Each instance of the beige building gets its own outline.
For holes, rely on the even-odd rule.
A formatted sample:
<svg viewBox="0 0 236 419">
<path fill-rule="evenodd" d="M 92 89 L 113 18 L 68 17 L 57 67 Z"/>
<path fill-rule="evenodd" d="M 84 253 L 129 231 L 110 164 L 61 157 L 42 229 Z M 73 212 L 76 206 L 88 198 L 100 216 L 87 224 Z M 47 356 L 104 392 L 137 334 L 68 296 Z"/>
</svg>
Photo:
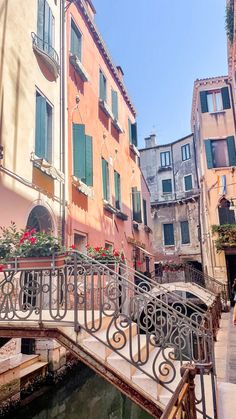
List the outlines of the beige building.
<svg viewBox="0 0 236 419">
<path fill-rule="evenodd" d="M 231 87 L 227 76 L 225 77 L 216 77 L 209 79 L 195 80 L 192 109 L 192 127 L 196 147 L 198 176 L 200 181 L 201 199 L 201 210 L 200 214 L 202 234 L 203 262 L 204 271 L 219 280 L 230 285 L 236 273 L 236 265 L 235 261 L 236 247 L 232 246 L 226 241 L 223 245 L 222 250 L 216 249 L 220 246 L 215 242 L 218 238 L 222 239 L 221 235 L 212 232 L 212 226 L 219 226 L 235 224 L 235 216 L 233 208 L 233 200 L 236 196 L 236 177 L 235 170 L 236 162 L 235 139 L 235 121 L 234 106 L 231 95 Z M 219 229 L 219 227 L 215 227 L 215 230 Z"/>
</svg>

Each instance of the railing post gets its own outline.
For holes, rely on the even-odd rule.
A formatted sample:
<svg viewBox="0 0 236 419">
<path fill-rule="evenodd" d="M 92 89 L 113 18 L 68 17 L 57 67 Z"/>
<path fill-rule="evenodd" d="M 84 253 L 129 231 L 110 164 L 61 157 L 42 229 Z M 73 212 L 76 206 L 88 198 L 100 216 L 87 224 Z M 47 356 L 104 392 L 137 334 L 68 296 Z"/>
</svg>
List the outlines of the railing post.
<svg viewBox="0 0 236 419">
<path fill-rule="evenodd" d="M 194 380 L 196 375 L 196 367 L 190 364 L 186 364 L 181 367 L 180 373 L 181 371 L 181 377 L 183 377 L 185 373 L 186 370 L 188 370 L 188 381 L 189 385 L 188 392 L 188 396 L 186 399 L 186 410 L 189 414 L 188 419 L 197 419 L 196 405 L 195 394 L 195 384 Z"/>
</svg>

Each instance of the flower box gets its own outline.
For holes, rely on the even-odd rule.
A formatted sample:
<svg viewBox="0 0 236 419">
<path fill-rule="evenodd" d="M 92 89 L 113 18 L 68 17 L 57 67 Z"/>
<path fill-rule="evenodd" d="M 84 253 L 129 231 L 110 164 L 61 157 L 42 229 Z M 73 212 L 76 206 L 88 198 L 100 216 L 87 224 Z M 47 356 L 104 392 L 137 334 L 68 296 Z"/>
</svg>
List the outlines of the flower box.
<svg viewBox="0 0 236 419">
<path fill-rule="evenodd" d="M 16 267 L 18 269 L 25 269 L 29 270 L 38 269 L 48 269 L 59 268 L 65 265 L 66 254 L 61 254 L 63 255 L 56 255 L 55 257 L 49 256 L 51 257 L 27 257 L 29 258 L 18 257 L 14 259 L 11 259 L 8 261 L 12 268 Z"/>
</svg>

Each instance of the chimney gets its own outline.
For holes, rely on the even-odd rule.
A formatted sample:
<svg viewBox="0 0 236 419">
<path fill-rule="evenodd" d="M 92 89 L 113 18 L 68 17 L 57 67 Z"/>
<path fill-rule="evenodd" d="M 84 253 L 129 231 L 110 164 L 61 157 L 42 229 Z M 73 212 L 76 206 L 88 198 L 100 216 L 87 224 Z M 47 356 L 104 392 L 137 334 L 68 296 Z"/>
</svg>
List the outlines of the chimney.
<svg viewBox="0 0 236 419">
<path fill-rule="evenodd" d="M 122 66 L 117 66 L 117 70 L 118 74 L 120 80 L 123 81 L 124 72 L 123 71 L 121 67 Z"/>
<path fill-rule="evenodd" d="M 156 134 L 151 134 L 149 137 L 145 138 L 145 148 L 155 147 L 157 145 L 156 140 Z"/>
<path fill-rule="evenodd" d="M 96 15 L 96 10 L 92 2 L 92 0 L 85 0 L 85 4 L 86 4 L 87 11 L 92 21 L 93 19 L 94 21 L 95 13 Z"/>
</svg>

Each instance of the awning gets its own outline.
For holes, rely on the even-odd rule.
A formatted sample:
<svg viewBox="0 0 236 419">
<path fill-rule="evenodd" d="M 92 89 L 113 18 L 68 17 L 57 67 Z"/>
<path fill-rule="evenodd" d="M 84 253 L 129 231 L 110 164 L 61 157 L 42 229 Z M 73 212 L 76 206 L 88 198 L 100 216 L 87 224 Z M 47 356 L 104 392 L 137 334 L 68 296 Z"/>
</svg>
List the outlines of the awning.
<svg viewBox="0 0 236 419">
<path fill-rule="evenodd" d="M 145 249 L 140 246 L 136 245 L 133 246 L 139 249 L 144 253 L 151 257 L 154 257 L 154 255 L 149 252 Z"/>
</svg>

